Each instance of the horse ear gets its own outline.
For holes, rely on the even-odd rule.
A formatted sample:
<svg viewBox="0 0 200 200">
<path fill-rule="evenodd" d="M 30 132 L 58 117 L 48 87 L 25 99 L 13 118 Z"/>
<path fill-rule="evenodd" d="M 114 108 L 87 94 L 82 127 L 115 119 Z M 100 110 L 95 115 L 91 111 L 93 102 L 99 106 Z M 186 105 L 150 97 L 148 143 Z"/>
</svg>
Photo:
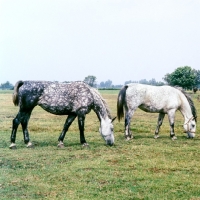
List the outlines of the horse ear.
<svg viewBox="0 0 200 200">
<path fill-rule="evenodd" d="M 111 122 L 113 122 L 116 118 L 117 117 L 114 117 Z"/>
</svg>

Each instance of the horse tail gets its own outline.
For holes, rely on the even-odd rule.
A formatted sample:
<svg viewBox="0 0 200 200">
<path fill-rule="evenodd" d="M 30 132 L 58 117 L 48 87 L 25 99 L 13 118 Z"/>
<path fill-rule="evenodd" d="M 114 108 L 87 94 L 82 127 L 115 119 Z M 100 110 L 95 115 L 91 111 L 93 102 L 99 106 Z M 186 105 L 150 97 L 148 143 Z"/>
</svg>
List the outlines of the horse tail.
<svg viewBox="0 0 200 200">
<path fill-rule="evenodd" d="M 128 87 L 127 85 L 123 87 L 120 91 L 118 95 L 117 104 L 117 115 L 119 122 L 120 120 L 120 119 L 124 117 L 124 107 L 126 99 L 126 91 Z"/>
<path fill-rule="evenodd" d="M 22 81 L 18 81 L 15 85 L 13 95 L 12 99 L 13 97 L 13 102 L 15 106 L 18 106 L 19 105 L 19 101 L 18 94 L 19 88 L 25 83 Z"/>
</svg>

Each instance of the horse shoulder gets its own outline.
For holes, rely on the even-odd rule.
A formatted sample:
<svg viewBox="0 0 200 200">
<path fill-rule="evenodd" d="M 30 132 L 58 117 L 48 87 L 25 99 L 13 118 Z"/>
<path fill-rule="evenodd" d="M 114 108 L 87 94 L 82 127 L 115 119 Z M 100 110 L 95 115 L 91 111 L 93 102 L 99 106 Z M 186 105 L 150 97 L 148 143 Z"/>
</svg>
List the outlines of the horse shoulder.
<svg viewBox="0 0 200 200">
<path fill-rule="evenodd" d="M 179 109 L 182 103 L 181 96 L 181 92 L 178 90 L 177 89 L 168 87 L 167 90 L 168 88 L 168 92 L 165 97 L 166 99 L 166 106 L 168 110 L 173 109 L 177 109 L 175 110 Z"/>
</svg>

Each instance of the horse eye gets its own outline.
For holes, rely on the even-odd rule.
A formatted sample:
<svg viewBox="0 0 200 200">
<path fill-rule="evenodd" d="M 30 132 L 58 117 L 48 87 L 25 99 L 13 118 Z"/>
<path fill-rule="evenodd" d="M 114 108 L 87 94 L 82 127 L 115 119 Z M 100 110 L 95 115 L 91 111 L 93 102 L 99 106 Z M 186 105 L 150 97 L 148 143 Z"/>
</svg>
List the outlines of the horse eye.
<svg viewBox="0 0 200 200">
<path fill-rule="evenodd" d="M 111 132 L 112 131 L 115 129 L 111 128 Z"/>
<path fill-rule="evenodd" d="M 194 126 L 196 125 L 192 124 L 192 128 L 196 127 Z"/>
</svg>

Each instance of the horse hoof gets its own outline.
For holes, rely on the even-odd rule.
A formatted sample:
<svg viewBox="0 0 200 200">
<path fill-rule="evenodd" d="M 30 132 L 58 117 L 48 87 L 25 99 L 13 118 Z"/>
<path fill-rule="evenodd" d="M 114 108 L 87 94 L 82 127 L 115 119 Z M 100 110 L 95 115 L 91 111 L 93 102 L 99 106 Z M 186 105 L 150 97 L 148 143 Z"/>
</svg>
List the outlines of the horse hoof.
<svg viewBox="0 0 200 200">
<path fill-rule="evenodd" d="M 63 143 L 61 145 L 60 143 L 56 146 L 59 148 L 64 148 L 65 147 Z"/>
<path fill-rule="evenodd" d="M 17 149 L 16 145 L 10 145 L 9 148 L 13 150 Z"/>
<path fill-rule="evenodd" d="M 186 135 L 187 139 L 194 139 L 195 136 L 193 136 L 187 135 L 187 137 Z"/>
<path fill-rule="evenodd" d="M 134 137 L 129 137 L 129 136 L 125 138 L 127 142 L 128 141 L 130 140 Z"/>
<path fill-rule="evenodd" d="M 60 140 L 57 146 L 59 148 L 64 148 L 65 147 L 63 142 L 61 141 Z"/>
<path fill-rule="evenodd" d="M 155 139 L 159 138 L 159 135 L 155 135 L 154 138 Z"/>
<path fill-rule="evenodd" d="M 88 143 L 84 143 L 83 145 L 82 143 L 82 147 L 87 148 L 89 147 L 89 144 Z"/>
<path fill-rule="evenodd" d="M 27 148 L 35 148 L 35 145 L 33 144 L 29 144 L 28 143 Z"/>
<path fill-rule="evenodd" d="M 177 138 L 178 137 L 174 136 L 172 138 L 173 142 L 175 140 L 177 140 Z"/>
</svg>

